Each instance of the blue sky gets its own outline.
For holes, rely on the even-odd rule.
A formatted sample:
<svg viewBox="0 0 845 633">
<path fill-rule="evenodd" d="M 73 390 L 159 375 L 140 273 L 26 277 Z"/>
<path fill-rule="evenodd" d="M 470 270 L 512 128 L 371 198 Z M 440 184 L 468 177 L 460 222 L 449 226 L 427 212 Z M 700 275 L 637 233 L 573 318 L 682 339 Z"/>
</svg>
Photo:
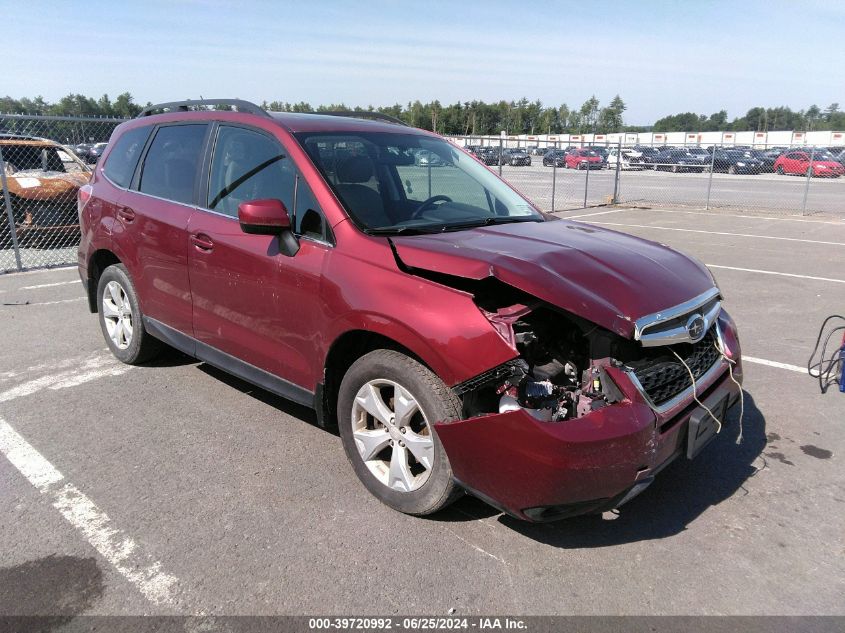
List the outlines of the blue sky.
<svg viewBox="0 0 845 633">
<path fill-rule="evenodd" d="M 664 115 L 685 111 L 710 113 L 726 107 L 733 118 L 755 105 L 787 105 L 796 109 L 839 102 L 845 107 L 845 2 L 814 0 L 795 2 L 741 0 L 526 2 L 397 1 L 331 2 L 237 2 L 233 0 L 146 0 L 142 2 L 63 1 L 34 3 L 0 0 L 4 25 L 3 80 L 0 92 L 15 97 L 42 95 L 52 101 L 72 91 L 94 96 L 130 91 L 138 102 L 234 96 L 251 100 L 386 105 L 415 99 L 453 101 L 540 98 L 545 104 L 578 106 L 594 93 L 605 104 L 618 92 L 627 103 L 626 123 L 647 124 Z"/>
</svg>

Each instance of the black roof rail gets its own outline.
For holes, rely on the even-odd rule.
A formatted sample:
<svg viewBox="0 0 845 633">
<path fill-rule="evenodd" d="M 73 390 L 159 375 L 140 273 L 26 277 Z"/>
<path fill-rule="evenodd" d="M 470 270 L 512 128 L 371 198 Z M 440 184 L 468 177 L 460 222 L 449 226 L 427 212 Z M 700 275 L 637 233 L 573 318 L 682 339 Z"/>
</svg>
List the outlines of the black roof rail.
<svg viewBox="0 0 845 633">
<path fill-rule="evenodd" d="M 189 111 L 191 107 L 200 106 L 225 105 L 235 107 L 238 111 L 267 117 L 271 116 L 266 111 L 257 105 L 248 101 L 237 99 L 200 99 L 198 100 L 189 100 L 163 103 L 150 106 L 141 111 L 136 118 L 140 118 L 151 115 L 156 111 L 160 110 L 179 111 Z"/>
<path fill-rule="evenodd" d="M 312 112 L 308 114 L 313 114 L 335 116 L 366 119 L 375 120 L 387 122 L 407 127 L 411 127 L 409 124 L 395 117 L 375 111 L 323 111 L 321 112 Z"/>
</svg>

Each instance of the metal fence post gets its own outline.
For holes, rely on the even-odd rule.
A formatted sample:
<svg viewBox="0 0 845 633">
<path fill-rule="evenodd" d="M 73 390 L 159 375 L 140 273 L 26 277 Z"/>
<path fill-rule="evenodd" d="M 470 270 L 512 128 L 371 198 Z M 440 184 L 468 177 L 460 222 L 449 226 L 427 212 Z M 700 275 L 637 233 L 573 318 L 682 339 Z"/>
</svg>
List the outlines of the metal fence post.
<svg viewBox="0 0 845 633">
<path fill-rule="evenodd" d="M 614 183 L 614 191 L 612 200 L 612 204 L 619 204 L 619 187 L 622 158 L 622 141 L 620 137 L 618 141 L 617 148 L 616 167 Z"/>
<path fill-rule="evenodd" d="M 556 182 L 556 171 L 557 169 L 556 164 L 557 160 L 556 147 L 551 150 L 552 154 L 552 165 L 553 169 L 552 174 L 553 174 L 552 187 L 552 195 L 551 212 L 555 211 Z"/>
<path fill-rule="evenodd" d="M 13 247 L 15 255 L 16 266 L 18 271 L 22 271 L 22 264 L 19 246 L 16 234 L 14 218 L 8 186 L 5 163 L 3 158 L 2 149 L 0 146 L 0 185 L 2 183 L 3 195 L 8 223 Z"/>
<path fill-rule="evenodd" d="M 715 155 L 717 148 L 716 144 L 714 143 L 711 156 L 711 162 L 708 181 L 707 190 L 705 210 L 709 210 L 710 206 L 710 201 L 713 175 L 715 163 Z"/>
<path fill-rule="evenodd" d="M 810 184 L 813 174 L 813 165 L 816 147 L 814 145 L 811 150 L 810 156 L 810 160 L 806 175 L 806 180 L 803 198 L 802 207 L 802 216 L 806 215 L 806 211 Z"/>
<path fill-rule="evenodd" d="M 503 154 L 503 138 L 500 137 L 499 142 L 499 151 L 498 170 L 498 174 L 501 178 L 502 174 Z"/>
<path fill-rule="evenodd" d="M 589 162 L 584 162 L 586 169 L 585 184 L 584 199 L 584 203 L 583 208 L 587 208 L 588 197 L 589 183 L 589 175 L 591 170 Z"/>
</svg>

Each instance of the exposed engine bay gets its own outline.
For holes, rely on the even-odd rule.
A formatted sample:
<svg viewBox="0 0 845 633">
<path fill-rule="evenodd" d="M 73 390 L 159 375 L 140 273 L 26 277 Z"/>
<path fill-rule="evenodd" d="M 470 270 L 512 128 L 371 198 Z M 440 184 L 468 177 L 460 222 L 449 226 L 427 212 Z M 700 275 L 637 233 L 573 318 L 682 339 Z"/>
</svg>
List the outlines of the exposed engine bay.
<svg viewBox="0 0 845 633">
<path fill-rule="evenodd" d="M 519 353 L 519 357 L 456 387 L 464 402 L 464 415 L 468 417 L 523 408 L 540 421 L 559 422 L 578 418 L 622 400 L 624 396 L 606 371 L 607 367 L 622 368 L 636 376 L 642 389 L 655 405 L 662 404 L 692 385 L 690 371 L 698 381 L 721 357 L 712 329 L 699 343 L 644 348 L 639 342 L 624 338 L 604 328 L 524 295 L 519 297 L 523 302 L 500 308 L 484 307 L 483 295 L 476 295 L 476 301 L 484 314 L 498 332 Z"/>
<path fill-rule="evenodd" d="M 577 418 L 621 400 L 623 396 L 603 369 L 609 365 L 622 366 L 621 362 L 611 356 L 623 339 L 593 324 L 562 313 L 541 303 L 529 305 L 517 304 L 491 312 L 482 308 L 485 315 L 499 332 L 521 356 L 458 387 L 464 402 L 464 412 L 467 417 L 524 408 L 538 420 L 556 422 Z"/>
</svg>

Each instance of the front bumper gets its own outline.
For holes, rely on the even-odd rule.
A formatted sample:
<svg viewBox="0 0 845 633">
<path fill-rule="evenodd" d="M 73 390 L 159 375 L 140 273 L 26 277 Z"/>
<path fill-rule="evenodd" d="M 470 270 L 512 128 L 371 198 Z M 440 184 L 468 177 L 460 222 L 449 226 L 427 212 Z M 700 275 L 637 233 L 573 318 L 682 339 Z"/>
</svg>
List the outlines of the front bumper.
<svg viewBox="0 0 845 633">
<path fill-rule="evenodd" d="M 651 407 L 623 370 L 608 366 L 607 372 L 626 397 L 622 401 L 573 420 L 555 423 L 539 421 L 523 410 L 481 416 L 465 420 L 436 423 L 435 428 L 448 455 L 455 479 L 470 492 L 511 515 L 529 521 L 548 521 L 618 507 L 646 488 L 656 474 L 686 450 L 690 418 L 700 407 L 691 397 L 660 413 Z M 701 402 L 727 398 L 730 407 L 738 401 L 740 389 L 730 378 L 726 361 L 720 359 L 721 371 L 713 372 L 708 381 L 698 383 L 697 397 Z M 742 383 L 742 365 L 738 361 L 733 370 L 734 379 Z M 739 344 L 733 338 L 728 344 L 735 358 L 739 358 Z"/>
</svg>

